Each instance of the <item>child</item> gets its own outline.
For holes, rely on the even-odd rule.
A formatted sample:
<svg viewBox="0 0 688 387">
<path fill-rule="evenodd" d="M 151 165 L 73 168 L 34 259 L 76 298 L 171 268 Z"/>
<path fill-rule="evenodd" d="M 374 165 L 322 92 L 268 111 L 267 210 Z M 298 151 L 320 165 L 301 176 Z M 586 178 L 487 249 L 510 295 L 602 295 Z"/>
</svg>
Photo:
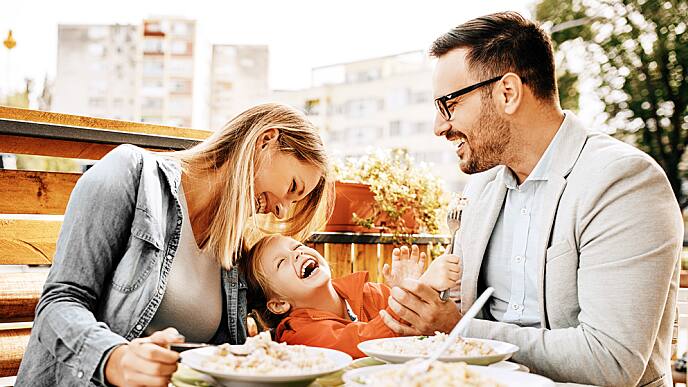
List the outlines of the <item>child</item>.
<svg viewBox="0 0 688 387">
<path fill-rule="evenodd" d="M 368 272 L 360 272 L 333 280 L 326 260 L 316 251 L 291 238 L 278 235 L 263 237 L 249 252 L 246 259 L 241 262 L 249 287 L 248 302 L 253 305 L 267 327 L 275 329 L 275 341 L 336 349 L 347 353 L 356 358 L 366 356 L 356 348 L 358 343 L 372 339 L 397 336 L 384 323 L 379 315 L 381 308 L 393 314 L 388 305 L 390 287 L 383 284 L 367 282 Z M 394 250 L 392 268 L 384 267 L 383 273 L 391 286 L 397 285 L 407 276 L 417 279 L 439 291 L 455 286 L 460 277 L 460 268 L 457 256 L 445 255 L 433 261 L 427 271 L 420 276 L 426 255 L 413 245 L 410 253 L 406 246 Z"/>
</svg>

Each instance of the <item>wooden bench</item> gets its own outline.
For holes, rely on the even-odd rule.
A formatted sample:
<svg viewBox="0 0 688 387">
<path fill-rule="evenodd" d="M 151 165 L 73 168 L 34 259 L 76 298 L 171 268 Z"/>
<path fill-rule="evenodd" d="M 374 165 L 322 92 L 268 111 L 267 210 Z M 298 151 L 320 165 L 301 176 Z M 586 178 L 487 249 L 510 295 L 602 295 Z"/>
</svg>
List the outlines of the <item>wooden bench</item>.
<svg viewBox="0 0 688 387">
<path fill-rule="evenodd" d="M 192 146 L 208 136 L 207 131 L 102 119 L 5 107 L 0 106 L 0 153 L 37 155 L 92 160 L 97 160 L 118 145 L 128 143 L 154 150 L 183 149 Z M 0 269 L 5 265 L 50 265 L 68 198 L 80 174 L 70 173 L 0 169 Z M 0 378 L 16 375 L 29 338 L 34 313 L 48 269 L 29 268 L 18 272 L 0 272 Z M 393 245 L 389 237 L 377 234 L 316 233 L 308 242 L 331 262 L 335 278 L 358 270 L 371 272 L 371 280 L 381 280 L 381 267 L 390 258 Z M 424 251 L 433 243 L 447 243 L 448 238 L 425 235 L 415 239 Z"/>
</svg>

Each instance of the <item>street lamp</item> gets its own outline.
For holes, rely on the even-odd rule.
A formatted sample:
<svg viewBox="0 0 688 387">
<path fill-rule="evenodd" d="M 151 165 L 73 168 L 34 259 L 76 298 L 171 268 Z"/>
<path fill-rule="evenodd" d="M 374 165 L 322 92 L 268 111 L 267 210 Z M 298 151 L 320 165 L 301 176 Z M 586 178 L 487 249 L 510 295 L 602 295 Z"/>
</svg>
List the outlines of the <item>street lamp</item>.
<svg viewBox="0 0 688 387">
<path fill-rule="evenodd" d="M 7 38 L 2 42 L 8 51 L 7 59 L 6 72 L 6 98 L 9 98 L 10 88 L 10 78 L 11 58 L 10 54 L 12 49 L 16 46 L 16 41 L 13 37 L 12 30 L 9 30 Z"/>
<path fill-rule="evenodd" d="M 12 30 L 9 30 L 7 38 L 5 39 L 3 43 L 5 47 L 9 50 L 13 49 L 16 45 L 16 41 L 13 37 L 12 32 Z"/>
</svg>

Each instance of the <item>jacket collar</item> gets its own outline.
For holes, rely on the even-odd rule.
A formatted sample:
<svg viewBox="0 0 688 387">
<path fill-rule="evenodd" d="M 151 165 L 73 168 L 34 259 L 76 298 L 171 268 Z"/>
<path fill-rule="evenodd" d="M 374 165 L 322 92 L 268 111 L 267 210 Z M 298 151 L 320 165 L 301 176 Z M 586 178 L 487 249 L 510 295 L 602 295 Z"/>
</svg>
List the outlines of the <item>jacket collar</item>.
<svg viewBox="0 0 688 387">
<path fill-rule="evenodd" d="M 368 279 L 368 272 L 357 272 L 338 279 L 332 280 L 332 284 L 337 294 L 348 302 L 352 310 L 356 315 L 361 316 L 363 311 L 363 288 Z M 298 308 L 291 311 L 285 321 L 291 317 L 305 317 L 314 320 L 321 320 L 338 319 L 348 321 L 333 313 L 311 308 Z"/>
</svg>

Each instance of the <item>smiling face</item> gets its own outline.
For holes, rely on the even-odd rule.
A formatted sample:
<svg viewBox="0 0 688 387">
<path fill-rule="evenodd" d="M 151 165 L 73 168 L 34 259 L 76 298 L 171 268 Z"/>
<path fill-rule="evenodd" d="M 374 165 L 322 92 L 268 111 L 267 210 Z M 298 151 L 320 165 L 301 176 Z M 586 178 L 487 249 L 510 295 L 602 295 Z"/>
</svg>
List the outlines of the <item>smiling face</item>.
<svg viewBox="0 0 688 387">
<path fill-rule="evenodd" d="M 279 219 L 284 219 L 291 205 L 307 197 L 314 189 L 322 177 L 322 171 L 315 166 L 304 161 L 298 160 L 295 156 L 278 150 L 276 143 L 278 131 L 267 131 L 262 137 L 258 145 L 259 152 L 254 185 L 256 212 L 263 214 L 272 213 Z"/>
<path fill-rule="evenodd" d="M 307 307 L 316 294 L 329 285 L 331 278 L 331 271 L 325 259 L 315 250 L 306 246 L 291 238 L 277 235 L 269 237 L 266 245 L 260 250 L 259 256 L 251 258 L 258 260 L 258 267 L 268 284 L 269 289 L 266 290 L 268 300 L 268 308 L 277 299 L 285 301 L 292 307 Z M 286 311 L 275 311 L 279 314 Z"/>
<path fill-rule="evenodd" d="M 456 146 L 456 151 L 460 161 L 460 169 L 465 173 L 471 174 L 484 171 L 502 163 L 506 157 L 505 153 L 511 140 L 511 129 L 508 122 L 499 116 L 492 99 L 480 97 L 482 93 L 495 85 L 492 83 L 447 102 L 448 109 L 452 114 L 451 120 L 447 121 L 440 114 L 436 113 L 434 129 L 436 135 L 445 137 Z M 434 99 L 485 80 L 471 78 L 466 57 L 467 49 L 455 49 L 438 58 L 433 77 L 433 87 Z"/>
</svg>

